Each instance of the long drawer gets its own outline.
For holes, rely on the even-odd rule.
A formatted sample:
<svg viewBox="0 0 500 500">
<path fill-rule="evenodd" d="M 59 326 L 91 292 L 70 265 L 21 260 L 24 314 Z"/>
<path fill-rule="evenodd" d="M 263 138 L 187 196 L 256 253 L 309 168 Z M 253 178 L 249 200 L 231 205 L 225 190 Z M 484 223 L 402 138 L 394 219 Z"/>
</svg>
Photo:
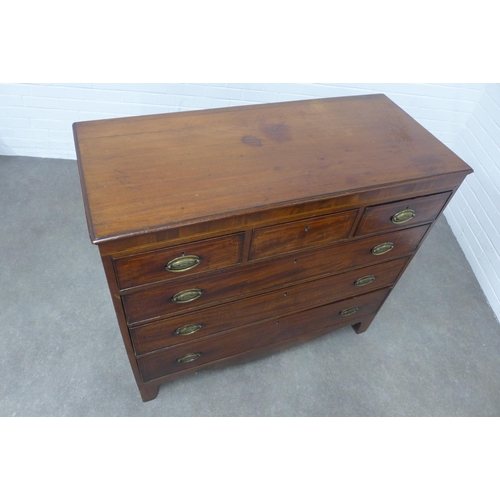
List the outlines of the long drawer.
<svg viewBox="0 0 500 500">
<path fill-rule="evenodd" d="M 280 290 L 205 309 L 129 329 L 135 352 L 138 355 L 209 335 L 270 318 L 285 315 L 329 303 L 336 300 L 394 284 L 407 261 L 406 257 L 337 275 L 293 286 Z"/>
<path fill-rule="evenodd" d="M 352 325 L 356 323 L 356 319 L 376 312 L 379 308 L 389 293 L 390 289 L 384 289 L 344 300 L 276 319 L 224 333 L 214 335 L 192 342 L 188 342 L 138 358 L 137 360 L 143 380 L 147 381 L 183 370 L 195 366 L 199 366 L 252 350 L 275 344 L 289 339 L 310 330 L 311 324 L 318 330 L 350 320 Z"/>
<path fill-rule="evenodd" d="M 393 259 L 407 255 L 415 250 L 429 227 L 427 225 L 366 238 L 353 242 L 319 250 L 248 265 L 241 269 L 231 269 L 179 280 L 123 295 L 122 300 L 128 323 L 132 325 L 140 322 L 178 314 L 207 305 L 277 288 L 303 280 L 344 271 L 354 267 L 373 264 L 389 259 Z"/>
</svg>

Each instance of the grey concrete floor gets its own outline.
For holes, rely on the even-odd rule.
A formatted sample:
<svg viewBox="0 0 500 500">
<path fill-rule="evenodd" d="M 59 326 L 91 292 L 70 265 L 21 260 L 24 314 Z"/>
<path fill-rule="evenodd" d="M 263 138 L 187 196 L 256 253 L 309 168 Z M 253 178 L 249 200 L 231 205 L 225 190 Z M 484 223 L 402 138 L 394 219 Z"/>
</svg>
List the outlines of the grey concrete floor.
<svg viewBox="0 0 500 500">
<path fill-rule="evenodd" d="M 97 249 L 89 242 L 76 161 L 0 156 L 0 337 L 1 341 L 0 416 L 500 416 L 500 327 L 444 217 L 436 225 L 368 331 L 358 336 L 348 327 L 276 355 L 235 367 L 199 373 L 162 386 L 156 400 L 142 403 L 122 343 Z"/>
</svg>

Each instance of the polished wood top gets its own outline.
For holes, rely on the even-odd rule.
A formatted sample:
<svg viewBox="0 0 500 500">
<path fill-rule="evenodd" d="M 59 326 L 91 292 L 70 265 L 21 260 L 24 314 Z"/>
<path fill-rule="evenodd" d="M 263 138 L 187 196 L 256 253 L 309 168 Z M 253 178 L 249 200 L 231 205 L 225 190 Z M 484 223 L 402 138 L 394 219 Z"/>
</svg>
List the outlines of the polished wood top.
<svg viewBox="0 0 500 500">
<path fill-rule="evenodd" d="M 471 169 L 450 150 L 384 95 L 366 95 L 354 97 L 330 98 L 104 120 L 74 123 L 73 128 L 90 236 L 94 243 L 137 234 L 241 214 L 257 209 L 328 197 L 333 195 L 458 172 L 470 173 Z"/>
</svg>

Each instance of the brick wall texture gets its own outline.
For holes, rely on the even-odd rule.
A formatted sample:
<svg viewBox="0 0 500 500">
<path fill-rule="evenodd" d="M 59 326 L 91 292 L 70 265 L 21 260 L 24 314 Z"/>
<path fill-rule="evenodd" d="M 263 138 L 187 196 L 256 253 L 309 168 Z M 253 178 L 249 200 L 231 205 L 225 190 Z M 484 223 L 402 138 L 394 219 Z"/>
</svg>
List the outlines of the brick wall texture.
<svg viewBox="0 0 500 500">
<path fill-rule="evenodd" d="M 500 317 L 500 84 L 490 84 L 272 84 L 202 84 L 144 84 L 0 84 L 0 155 L 8 155 L 76 159 L 71 127 L 73 122 L 98 119 L 283 101 L 373 93 L 384 93 L 475 169 L 475 175 L 469 176 L 444 213 L 468 260 L 471 265 L 496 316 Z"/>
</svg>

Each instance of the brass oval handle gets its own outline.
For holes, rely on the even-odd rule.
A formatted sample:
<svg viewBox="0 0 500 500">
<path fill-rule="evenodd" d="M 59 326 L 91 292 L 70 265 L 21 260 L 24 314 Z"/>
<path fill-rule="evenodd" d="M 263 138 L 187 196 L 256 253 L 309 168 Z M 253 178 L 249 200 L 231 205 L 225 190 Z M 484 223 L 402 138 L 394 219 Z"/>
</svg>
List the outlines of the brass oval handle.
<svg viewBox="0 0 500 500">
<path fill-rule="evenodd" d="M 194 255 L 190 255 L 186 256 L 181 256 L 173 259 L 166 264 L 165 269 L 170 272 L 183 272 L 192 269 L 201 263 L 202 259 L 201 257 Z"/>
<path fill-rule="evenodd" d="M 344 316 L 348 316 L 353 314 L 357 312 L 361 308 L 357 307 L 352 307 L 342 310 L 340 313 L 340 315 Z"/>
<path fill-rule="evenodd" d="M 185 325 L 176 329 L 173 333 L 175 335 L 183 336 L 187 336 L 195 333 L 201 329 L 204 325 L 205 324 L 199 323 L 197 324 L 191 324 Z"/>
<path fill-rule="evenodd" d="M 407 222 L 412 219 L 416 216 L 416 214 L 415 210 L 407 208 L 399 212 L 398 212 L 391 217 L 391 221 L 395 224 L 401 224 Z"/>
<path fill-rule="evenodd" d="M 371 252 L 374 255 L 381 255 L 386 253 L 390 251 L 394 248 L 394 243 L 390 242 L 385 242 L 374 247 Z"/>
<path fill-rule="evenodd" d="M 199 352 L 195 353 L 189 353 L 184 356 L 176 359 L 177 363 L 189 363 L 194 361 L 200 357 L 203 354 Z"/>
<path fill-rule="evenodd" d="M 376 279 L 375 275 L 368 275 L 361 277 L 354 282 L 355 286 L 362 287 L 360 286 L 364 286 L 372 282 Z"/>
<path fill-rule="evenodd" d="M 182 304 L 190 302 L 195 300 L 199 298 L 205 292 L 197 287 L 193 289 L 189 289 L 181 291 L 175 294 L 171 299 L 172 302 Z"/>
</svg>

